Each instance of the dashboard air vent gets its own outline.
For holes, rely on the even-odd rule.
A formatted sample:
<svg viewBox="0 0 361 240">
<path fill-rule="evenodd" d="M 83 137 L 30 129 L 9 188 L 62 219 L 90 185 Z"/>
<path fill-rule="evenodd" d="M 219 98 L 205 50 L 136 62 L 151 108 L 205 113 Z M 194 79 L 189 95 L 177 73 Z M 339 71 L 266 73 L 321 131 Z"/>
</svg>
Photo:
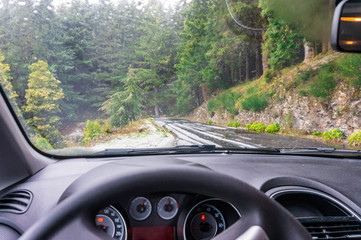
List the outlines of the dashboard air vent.
<svg viewBox="0 0 361 240">
<path fill-rule="evenodd" d="M 26 212 L 30 205 L 32 199 L 32 195 L 29 191 L 25 190 L 18 190 L 13 192 L 12 192 L 5 195 L 0 198 L 0 212 L 10 212 L 20 214 Z"/>
<path fill-rule="evenodd" d="M 302 218 L 298 219 L 306 228 L 313 238 L 311 239 L 320 240 L 340 240 L 357 239 L 361 239 L 361 222 L 354 217 L 318 217 L 314 218 Z"/>
</svg>

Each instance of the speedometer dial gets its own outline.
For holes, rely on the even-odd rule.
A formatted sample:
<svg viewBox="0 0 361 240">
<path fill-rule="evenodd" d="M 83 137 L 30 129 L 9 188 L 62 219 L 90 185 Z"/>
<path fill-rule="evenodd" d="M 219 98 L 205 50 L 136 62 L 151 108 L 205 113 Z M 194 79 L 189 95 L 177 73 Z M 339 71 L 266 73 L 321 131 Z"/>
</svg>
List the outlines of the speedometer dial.
<svg viewBox="0 0 361 240">
<path fill-rule="evenodd" d="M 109 206 L 100 211 L 99 212 L 96 216 L 95 223 L 96 221 L 96 226 L 101 230 L 110 236 L 115 239 L 122 240 L 126 240 L 127 238 L 127 230 L 125 222 L 121 214 L 114 207 L 110 206 Z"/>
<path fill-rule="evenodd" d="M 226 229 L 226 224 L 225 219 L 223 215 L 216 207 L 211 204 L 205 203 L 200 203 L 193 208 L 189 213 L 186 219 L 185 228 L 185 235 L 187 240 L 207 240 L 211 239 Z"/>
</svg>

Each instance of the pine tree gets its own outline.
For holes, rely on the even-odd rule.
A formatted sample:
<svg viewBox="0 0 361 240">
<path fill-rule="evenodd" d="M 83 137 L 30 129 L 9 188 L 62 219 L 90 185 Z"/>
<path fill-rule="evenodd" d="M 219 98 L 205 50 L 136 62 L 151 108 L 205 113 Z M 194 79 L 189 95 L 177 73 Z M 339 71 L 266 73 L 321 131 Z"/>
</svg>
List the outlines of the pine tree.
<svg viewBox="0 0 361 240">
<path fill-rule="evenodd" d="M 101 109 L 110 115 L 110 122 L 112 126 L 117 127 L 122 127 L 126 125 L 131 121 L 137 120 L 135 119 L 142 114 L 142 109 L 144 100 L 142 91 L 139 85 L 139 80 L 138 75 L 135 69 L 130 69 L 126 79 L 124 83 L 124 90 L 113 94 L 103 105 Z"/>
<path fill-rule="evenodd" d="M 57 128 L 60 123 L 60 119 L 57 114 L 60 112 L 59 101 L 64 99 L 63 89 L 59 86 L 61 82 L 55 78 L 49 70 L 47 62 L 41 61 L 41 60 L 29 66 L 31 72 L 28 81 L 28 88 L 25 95 L 26 103 L 24 110 L 27 115 L 28 123 L 36 129 L 40 135 L 48 139 L 50 143 L 54 146 L 61 144 L 62 138 Z"/>
</svg>

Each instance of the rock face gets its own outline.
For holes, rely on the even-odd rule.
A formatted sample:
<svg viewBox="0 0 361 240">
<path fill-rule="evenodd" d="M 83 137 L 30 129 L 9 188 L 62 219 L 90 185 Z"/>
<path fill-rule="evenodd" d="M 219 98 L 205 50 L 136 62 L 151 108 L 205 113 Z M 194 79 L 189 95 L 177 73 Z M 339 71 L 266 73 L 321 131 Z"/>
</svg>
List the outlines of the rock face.
<svg viewBox="0 0 361 240">
<path fill-rule="evenodd" d="M 253 122 L 262 122 L 269 124 L 277 122 L 283 127 L 287 127 L 308 133 L 313 132 L 324 132 L 332 129 L 337 128 L 344 132 L 347 137 L 354 132 L 361 130 L 361 93 L 341 81 L 335 90 L 331 98 L 326 102 L 322 102 L 318 99 L 310 96 L 305 97 L 295 92 L 286 92 L 281 85 L 277 93 L 277 98 L 284 100 L 280 102 L 276 100 L 271 101 L 268 107 L 263 111 L 258 113 L 245 111 L 240 110 L 239 114 L 233 117 L 228 112 L 216 112 L 212 117 L 207 110 L 207 102 L 200 107 L 194 111 L 190 117 L 193 120 L 204 122 L 211 120 L 216 123 L 225 124 L 229 121 L 237 120 L 243 125 Z"/>
</svg>

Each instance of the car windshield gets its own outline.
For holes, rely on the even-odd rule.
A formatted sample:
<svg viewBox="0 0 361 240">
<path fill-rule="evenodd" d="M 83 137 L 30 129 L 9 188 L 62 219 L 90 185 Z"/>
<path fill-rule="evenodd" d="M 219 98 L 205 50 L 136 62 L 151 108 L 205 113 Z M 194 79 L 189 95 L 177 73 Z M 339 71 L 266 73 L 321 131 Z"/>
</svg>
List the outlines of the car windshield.
<svg viewBox="0 0 361 240">
<path fill-rule="evenodd" d="M 0 84 L 29 141 L 41 151 L 54 155 L 80 156 L 98 154 L 110 149 L 153 149 L 205 145 L 226 148 L 262 149 L 267 148 L 304 148 L 309 147 L 347 149 L 361 148 L 361 56 L 334 52 L 330 45 L 330 32 L 335 0 L 91 0 L 0 0 Z"/>
</svg>

